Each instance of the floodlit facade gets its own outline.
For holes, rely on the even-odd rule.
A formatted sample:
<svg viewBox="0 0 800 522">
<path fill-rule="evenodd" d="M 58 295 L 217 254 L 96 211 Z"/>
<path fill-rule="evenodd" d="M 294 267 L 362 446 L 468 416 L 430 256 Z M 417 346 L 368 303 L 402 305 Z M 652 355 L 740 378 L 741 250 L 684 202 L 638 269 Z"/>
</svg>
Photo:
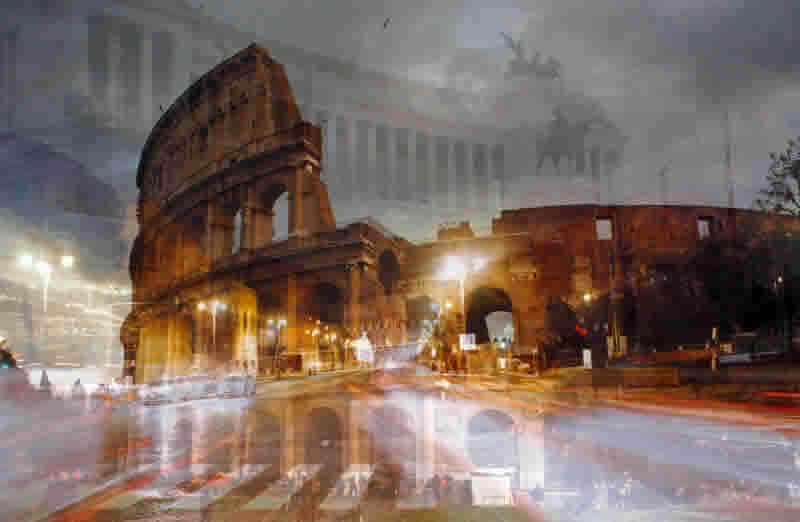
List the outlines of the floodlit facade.
<svg viewBox="0 0 800 522">
<path fill-rule="evenodd" d="M 196 80 L 164 113 L 149 136 L 138 169 L 140 231 L 133 248 L 130 265 L 136 305 L 122 334 L 129 361 L 135 361 L 141 382 L 245 360 L 264 371 L 278 346 L 294 357 L 296 371 L 357 359 L 353 344 L 365 336 L 375 346 L 397 346 L 422 339 L 425 323 L 451 313 L 460 330 L 475 333 L 479 344 L 490 340 L 485 318 L 497 310 L 512 314 L 515 344 L 529 348 L 541 342 L 549 304 L 555 299 L 577 307 L 588 296 L 604 294 L 614 298 L 631 285 L 633 273 L 647 273 L 648 266 L 674 262 L 712 236 L 729 237 L 738 230 L 798 230 L 798 219 L 710 207 L 628 206 L 561 206 L 503 211 L 493 222 L 491 235 L 475 236 L 467 223 L 440 231 L 438 241 L 414 244 L 367 220 L 337 227 L 325 182 L 324 141 L 321 128 L 303 120 L 284 69 L 263 47 L 253 44 Z M 276 201 L 288 195 L 288 237 L 275 233 Z M 458 274 L 448 267 L 461 266 Z M 614 349 L 624 351 L 624 341 Z"/>
</svg>

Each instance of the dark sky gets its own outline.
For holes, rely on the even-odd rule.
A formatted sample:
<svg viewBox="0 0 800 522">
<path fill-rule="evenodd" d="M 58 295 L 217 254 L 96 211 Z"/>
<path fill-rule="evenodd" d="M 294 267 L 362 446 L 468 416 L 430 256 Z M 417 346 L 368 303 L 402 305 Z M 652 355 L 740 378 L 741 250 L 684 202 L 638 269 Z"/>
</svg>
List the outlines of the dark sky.
<svg viewBox="0 0 800 522">
<path fill-rule="evenodd" d="M 499 34 L 502 30 L 522 38 L 528 52 L 539 51 L 545 56 L 553 55 L 564 63 L 567 88 L 596 98 L 630 139 L 625 156 L 626 163 L 616 182 L 622 202 L 653 199 L 654 174 L 669 163 L 671 197 L 681 203 L 723 203 L 724 110 L 730 111 L 733 128 L 737 206 L 749 206 L 762 181 L 770 150 L 780 150 L 789 138 L 800 133 L 800 33 L 795 26 L 800 7 L 795 0 L 746 1 L 742 0 L 526 0 L 461 1 L 409 0 L 394 2 L 370 0 L 315 2 L 308 0 L 244 0 L 220 2 L 191 0 L 212 15 L 273 38 L 372 67 L 389 70 L 411 78 L 443 84 L 453 83 L 487 93 L 502 88 L 502 75 L 511 56 Z M 384 31 L 382 21 L 391 16 L 389 27 Z"/>
<path fill-rule="evenodd" d="M 660 201 L 656 174 L 668 164 L 670 200 L 681 203 L 724 204 L 724 113 L 731 113 L 737 206 L 749 207 L 766 173 L 769 152 L 781 150 L 788 139 L 800 133 L 800 33 L 795 26 L 799 9 L 796 0 L 590 0 L 407 0 L 391 2 L 380 0 L 182 0 L 216 18 L 263 37 L 416 80 L 473 91 L 491 99 L 508 87 L 503 76 L 511 56 L 499 32 L 503 31 L 522 39 L 527 54 L 539 51 L 544 57 L 555 56 L 563 63 L 566 89 L 597 101 L 628 138 L 622 168 L 613 176 L 617 202 Z M 28 54 L 26 71 L 33 86 L 44 63 L 63 72 L 63 85 L 37 85 L 44 92 L 65 87 L 79 73 L 71 69 L 70 46 L 59 46 L 59 40 L 85 39 L 79 28 L 61 20 L 42 24 L 41 38 L 49 43 L 47 55 Z M 62 11 L 92 0 L 36 0 Z M 135 162 L 135 154 L 124 150 L 114 170 Z M 531 203 L 549 203 L 546 186 Z M 477 113 L 492 125 L 494 115 Z"/>
</svg>

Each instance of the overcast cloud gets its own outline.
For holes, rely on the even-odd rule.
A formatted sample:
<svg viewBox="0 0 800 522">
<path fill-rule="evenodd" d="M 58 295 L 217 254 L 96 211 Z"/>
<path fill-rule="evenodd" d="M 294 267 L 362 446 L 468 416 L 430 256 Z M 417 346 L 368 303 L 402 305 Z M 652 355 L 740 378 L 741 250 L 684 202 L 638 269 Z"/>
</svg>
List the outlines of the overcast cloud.
<svg viewBox="0 0 800 522">
<path fill-rule="evenodd" d="M 623 167 L 613 179 L 619 201 L 660 201 L 655 174 L 668 164 L 669 199 L 675 202 L 724 204 L 724 114 L 727 109 L 733 122 L 736 205 L 749 207 L 763 179 L 770 150 L 780 150 L 788 139 L 800 132 L 800 33 L 796 29 L 797 3 L 793 0 L 746 1 L 742 0 L 547 0 L 451 1 L 409 0 L 398 2 L 363 0 L 327 2 L 281 0 L 244 0 L 221 3 L 203 1 L 208 13 L 273 38 L 370 67 L 392 71 L 409 78 L 473 90 L 497 88 L 511 53 L 505 49 L 500 30 L 521 37 L 529 54 L 535 50 L 564 62 L 567 89 L 596 99 L 629 138 Z M 390 17 L 388 29 L 381 26 Z"/>
<path fill-rule="evenodd" d="M 522 39 L 526 52 L 556 57 L 563 63 L 566 90 L 595 100 L 628 138 L 622 166 L 613 180 L 616 202 L 661 201 L 655 174 L 668 165 L 669 199 L 680 203 L 724 204 L 724 113 L 729 110 L 733 124 L 736 205 L 748 207 L 764 179 L 769 151 L 780 150 L 788 139 L 800 133 L 800 34 L 795 28 L 797 8 L 795 0 L 744 1 L 688 0 L 443 0 L 349 0 L 183 0 L 212 16 L 270 41 L 279 41 L 373 69 L 388 71 L 410 79 L 493 95 L 504 87 L 504 73 L 511 56 L 500 35 L 501 30 Z M 44 94 L 79 81 L 68 47 L 58 41 L 86 39 L 78 25 L 70 25 L 64 16 L 41 36 L 53 44 L 48 67 L 63 68 L 64 85 L 36 85 L 44 56 L 26 55 L 25 84 Z M 19 2 L 18 16 L 42 16 L 26 2 Z M 40 2 L 54 10 L 68 15 L 70 3 Z M 39 102 L 26 108 L 28 118 L 37 118 Z M 492 112 L 485 110 L 486 124 L 497 124 Z M 131 151 L 125 151 L 123 164 L 133 164 Z M 42 125 L 47 125 L 46 111 L 41 111 Z"/>
</svg>

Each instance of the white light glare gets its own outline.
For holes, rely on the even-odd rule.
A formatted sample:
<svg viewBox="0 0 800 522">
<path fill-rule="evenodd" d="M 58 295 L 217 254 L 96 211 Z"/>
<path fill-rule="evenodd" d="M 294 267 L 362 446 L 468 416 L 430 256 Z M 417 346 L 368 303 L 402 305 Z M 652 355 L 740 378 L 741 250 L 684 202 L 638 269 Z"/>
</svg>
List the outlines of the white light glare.
<svg viewBox="0 0 800 522">
<path fill-rule="evenodd" d="M 39 261 L 37 264 L 37 269 L 42 275 L 46 275 L 51 273 L 52 271 L 52 266 L 48 263 L 43 261 Z"/>
</svg>

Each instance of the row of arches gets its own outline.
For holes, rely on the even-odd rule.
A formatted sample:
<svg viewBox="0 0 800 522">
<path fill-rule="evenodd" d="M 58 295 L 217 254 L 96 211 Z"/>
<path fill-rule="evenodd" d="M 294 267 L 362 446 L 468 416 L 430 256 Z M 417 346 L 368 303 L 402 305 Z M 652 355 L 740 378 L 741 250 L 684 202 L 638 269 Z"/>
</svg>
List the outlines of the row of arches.
<svg viewBox="0 0 800 522">
<path fill-rule="evenodd" d="M 417 443 L 422 441 L 421 430 L 407 412 L 397 406 L 383 406 L 369 411 L 363 426 L 370 435 L 372 443 L 364 457 L 378 468 L 383 467 L 398 468 L 413 473 L 417 462 Z M 519 457 L 517 431 L 513 418 L 497 409 L 482 410 L 470 418 L 466 428 L 466 448 L 474 466 L 480 468 L 519 468 Z M 312 409 L 309 415 L 305 452 L 307 463 L 328 465 L 340 469 L 342 463 L 345 432 L 337 412 L 328 406 Z"/>
<path fill-rule="evenodd" d="M 137 435 L 153 438 L 153 445 L 145 447 L 124 458 L 110 458 L 105 464 L 123 470 L 126 465 L 135 466 L 153 460 L 166 462 L 182 456 L 191 456 L 196 462 L 208 465 L 216 471 L 229 472 L 244 463 L 280 468 L 284 462 L 290 467 L 301 462 L 283 453 L 295 451 L 295 445 L 285 446 L 281 415 L 267 410 L 235 411 L 228 408 L 212 408 L 202 413 L 183 406 L 172 410 L 166 415 L 147 414 L 138 420 Z M 346 424 L 335 406 L 315 406 L 300 418 L 291 429 L 297 434 L 302 434 L 302 464 L 320 464 L 332 471 L 341 471 L 348 466 L 345 459 L 358 463 L 368 463 L 376 466 L 376 472 L 415 475 L 422 449 L 416 446 L 424 443 L 424 430 L 406 410 L 393 404 L 368 409 L 358 427 L 361 436 L 368 435 L 357 446 L 362 448 L 359 455 L 352 455 L 348 439 L 353 437 L 352 424 Z M 518 430 L 514 418 L 497 409 L 486 409 L 473 414 L 465 424 L 465 448 L 474 468 L 503 468 L 520 469 Z M 114 433 L 105 443 L 110 445 L 118 434 Z M 448 441 L 442 441 L 438 444 L 448 450 Z"/>
<path fill-rule="evenodd" d="M 244 189 L 242 194 L 229 194 L 219 200 L 197 207 L 181 218 L 160 229 L 144 245 L 141 235 L 131 255 L 131 266 L 133 281 L 138 286 L 163 286 L 178 278 L 184 277 L 200 269 L 207 269 L 209 265 L 220 259 L 237 254 L 245 247 L 257 248 L 288 238 L 291 232 L 289 190 L 285 183 L 277 182 L 249 197 Z"/>
</svg>

